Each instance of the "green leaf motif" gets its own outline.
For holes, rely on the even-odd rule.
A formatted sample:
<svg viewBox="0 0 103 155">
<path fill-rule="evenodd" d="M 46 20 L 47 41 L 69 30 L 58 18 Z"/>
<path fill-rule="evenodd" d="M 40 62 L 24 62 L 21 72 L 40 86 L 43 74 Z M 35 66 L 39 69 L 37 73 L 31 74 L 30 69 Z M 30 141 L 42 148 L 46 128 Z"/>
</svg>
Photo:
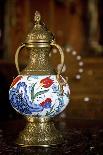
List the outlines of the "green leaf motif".
<svg viewBox="0 0 103 155">
<path fill-rule="evenodd" d="M 51 108 L 49 112 L 47 110 L 46 115 L 47 116 L 54 116 L 52 115 L 56 112 L 54 108 L 53 110 L 55 103 Z"/>
<path fill-rule="evenodd" d="M 34 99 L 40 95 L 45 93 L 49 91 L 49 89 L 47 90 L 40 91 L 35 94 L 34 91 L 34 86 L 33 89 L 31 91 L 31 98 L 33 102 L 34 100 Z"/>
<path fill-rule="evenodd" d="M 33 102 L 34 94 L 34 88 L 36 84 L 36 83 L 32 85 L 31 92 L 31 99 Z"/>
</svg>

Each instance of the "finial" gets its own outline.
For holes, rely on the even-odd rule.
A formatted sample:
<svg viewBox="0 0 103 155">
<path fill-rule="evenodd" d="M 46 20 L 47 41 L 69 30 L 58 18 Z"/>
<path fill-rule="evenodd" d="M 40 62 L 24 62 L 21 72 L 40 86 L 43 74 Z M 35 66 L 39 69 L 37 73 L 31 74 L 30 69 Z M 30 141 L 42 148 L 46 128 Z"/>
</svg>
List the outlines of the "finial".
<svg viewBox="0 0 103 155">
<path fill-rule="evenodd" d="M 37 24 L 39 24 L 40 20 L 41 20 L 41 16 L 39 12 L 37 10 L 35 13 L 34 19 Z"/>
</svg>

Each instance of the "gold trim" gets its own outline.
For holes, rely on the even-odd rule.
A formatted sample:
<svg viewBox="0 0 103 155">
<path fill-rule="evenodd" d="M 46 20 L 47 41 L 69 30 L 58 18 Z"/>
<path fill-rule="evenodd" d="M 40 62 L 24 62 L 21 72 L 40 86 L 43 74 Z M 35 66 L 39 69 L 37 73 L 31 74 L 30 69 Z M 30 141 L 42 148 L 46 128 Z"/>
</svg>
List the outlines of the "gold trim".
<svg viewBox="0 0 103 155">
<path fill-rule="evenodd" d="M 59 77 L 62 71 L 64 64 L 64 53 L 62 49 L 59 45 L 54 42 L 56 41 L 52 41 L 50 45 L 53 46 L 54 46 L 59 50 L 61 57 L 61 67 L 58 71 L 58 73 L 57 77 Z"/>
<path fill-rule="evenodd" d="M 54 42 L 56 41 L 52 41 L 51 44 L 51 45 L 56 47 L 59 51 L 61 56 L 61 68 L 58 70 L 57 75 L 57 79 L 59 83 L 61 92 L 62 95 L 63 93 L 63 89 L 64 83 L 62 82 L 60 74 L 61 74 L 64 64 L 64 53 L 62 49 L 59 45 Z"/>
<path fill-rule="evenodd" d="M 25 47 L 25 44 L 21 44 L 23 45 L 19 46 L 15 54 L 15 62 L 16 68 L 18 72 L 19 75 L 20 73 L 20 71 L 18 61 L 18 56 L 21 49 Z"/>
<path fill-rule="evenodd" d="M 30 48 L 35 47 L 50 47 L 50 44 L 48 43 L 40 43 L 42 42 L 35 43 L 29 42 L 31 43 L 25 43 L 26 47 L 32 47 Z"/>
<path fill-rule="evenodd" d="M 37 122 L 42 123 L 47 122 L 51 120 L 49 117 L 40 117 L 38 120 L 38 117 L 31 116 L 27 116 L 25 117 L 27 121 L 33 123 L 33 122 Z"/>
<path fill-rule="evenodd" d="M 32 39 L 27 42 L 28 43 L 49 43 L 49 41 L 44 39 L 32 40 Z"/>
</svg>

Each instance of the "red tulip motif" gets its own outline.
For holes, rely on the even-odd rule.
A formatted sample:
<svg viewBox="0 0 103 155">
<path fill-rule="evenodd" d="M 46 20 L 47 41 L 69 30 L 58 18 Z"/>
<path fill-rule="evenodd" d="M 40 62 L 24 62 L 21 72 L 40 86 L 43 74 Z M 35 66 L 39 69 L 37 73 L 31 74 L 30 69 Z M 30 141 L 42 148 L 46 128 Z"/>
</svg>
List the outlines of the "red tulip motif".
<svg viewBox="0 0 103 155">
<path fill-rule="evenodd" d="M 22 76 L 17 76 L 13 81 L 11 85 L 12 88 L 20 79 L 21 81 Z"/>
<path fill-rule="evenodd" d="M 45 78 L 40 81 L 40 85 L 41 83 L 43 87 L 46 88 L 50 87 L 53 83 L 53 80 L 52 80 L 48 77 Z"/>
<path fill-rule="evenodd" d="M 51 102 L 52 102 L 51 98 L 45 98 L 47 99 L 39 104 L 44 108 L 50 108 L 51 106 Z"/>
</svg>

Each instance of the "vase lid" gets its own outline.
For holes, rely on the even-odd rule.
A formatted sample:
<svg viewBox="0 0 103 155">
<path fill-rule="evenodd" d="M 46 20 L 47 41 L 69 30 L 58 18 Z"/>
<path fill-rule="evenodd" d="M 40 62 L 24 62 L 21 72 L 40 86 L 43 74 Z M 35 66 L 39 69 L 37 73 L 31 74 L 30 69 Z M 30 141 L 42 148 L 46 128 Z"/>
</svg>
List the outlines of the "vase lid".
<svg viewBox="0 0 103 155">
<path fill-rule="evenodd" d="M 39 12 L 37 10 L 35 13 L 34 19 L 35 23 L 33 28 L 31 32 L 27 35 L 25 42 L 26 46 L 29 47 L 35 47 L 35 45 L 38 46 L 46 45 L 50 45 L 50 43 L 54 40 L 54 36 L 53 35 L 47 28 L 44 23 L 41 22 L 41 16 Z"/>
</svg>

